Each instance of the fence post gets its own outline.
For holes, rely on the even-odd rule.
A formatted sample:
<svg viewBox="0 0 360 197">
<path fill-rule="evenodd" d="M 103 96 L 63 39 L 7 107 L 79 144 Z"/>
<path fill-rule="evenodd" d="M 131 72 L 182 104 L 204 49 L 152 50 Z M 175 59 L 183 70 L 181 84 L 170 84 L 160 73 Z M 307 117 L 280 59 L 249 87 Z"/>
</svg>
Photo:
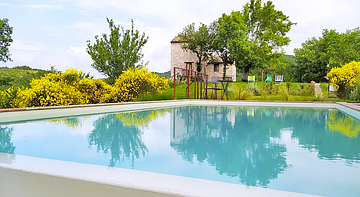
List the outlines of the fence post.
<svg viewBox="0 0 360 197">
<path fill-rule="evenodd" d="M 174 79 L 173 83 L 174 81 L 173 89 L 174 87 L 174 91 L 173 94 L 174 94 L 173 97 L 175 101 L 176 99 L 176 67 L 174 67 Z"/>
<path fill-rule="evenodd" d="M 190 76 L 190 72 L 187 68 L 186 73 L 187 71 L 187 99 L 189 99 L 189 93 L 190 89 L 189 88 L 190 78 L 189 74 Z"/>
</svg>

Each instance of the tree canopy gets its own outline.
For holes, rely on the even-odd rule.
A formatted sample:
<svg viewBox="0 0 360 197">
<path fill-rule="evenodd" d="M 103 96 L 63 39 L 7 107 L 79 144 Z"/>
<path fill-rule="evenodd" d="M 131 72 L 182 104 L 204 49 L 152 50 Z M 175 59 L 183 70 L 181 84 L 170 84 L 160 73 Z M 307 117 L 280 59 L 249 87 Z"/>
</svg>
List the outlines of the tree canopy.
<svg viewBox="0 0 360 197">
<path fill-rule="evenodd" d="M 275 9 L 275 6 L 271 0 L 263 4 L 261 0 L 252 0 L 245 5 L 243 11 L 237 15 L 242 17 L 243 29 L 245 35 L 245 39 L 237 39 L 233 41 L 230 49 L 236 62 L 237 67 L 243 71 L 244 75 L 244 79 L 246 79 L 250 69 L 258 67 L 265 68 L 269 63 L 271 61 L 281 60 L 283 52 L 281 47 L 288 45 L 290 42 L 290 38 L 286 36 L 291 29 L 291 27 L 297 23 L 290 22 L 289 16 L 287 16 L 281 11 Z"/>
<path fill-rule="evenodd" d="M 199 72 L 200 72 L 202 68 L 202 63 L 207 61 L 211 55 L 211 50 L 212 36 L 209 31 L 207 25 L 201 23 L 198 29 L 197 30 L 194 23 L 192 23 L 184 28 L 182 32 L 177 36 L 179 36 L 181 45 L 184 50 L 188 50 L 196 54 L 196 55 L 198 59 L 196 63 L 198 73 Z"/>
<path fill-rule="evenodd" d="M 110 31 L 111 31 L 110 35 L 104 34 L 99 38 L 98 34 L 95 37 L 95 42 L 93 45 L 88 39 L 87 44 L 87 48 L 86 50 L 93 60 L 92 67 L 99 71 L 101 73 L 109 77 L 111 83 L 126 70 L 129 68 L 139 67 L 145 63 L 140 62 L 143 56 L 141 49 L 146 44 L 148 40 L 148 36 L 143 33 L 142 34 L 137 30 L 134 29 L 134 23 L 131 19 L 131 29 L 126 29 L 119 25 L 117 26 L 112 19 L 107 19 L 107 23 L 108 21 Z"/>
<path fill-rule="evenodd" d="M 0 19 L 0 61 L 4 62 L 11 61 L 11 57 L 10 59 L 11 54 L 9 52 L 9 47 L 13 41 L 11 35 L 13 31 L 13 28 L 9 26 L 8 19 L 6 18 L 2 19 Z"/>
<path fill-rule="evenodd" d="M 182 33 L 179 34 L 183 41 L 187 43 L 184 48 L 196 53 L 199 59 L 198 64 L 211 54 L 215 54 L 222 60 L 224 67 L 224 78 L 226 75 L 226 67 L 230 64 L 236 63 L 237 68 L 244 72 L 244 79 L 247 79 L 250 69 L 259 68 L 266 69 L 271 63 L 281 61 L 283 53 L 282 47 L 290 44 L 290 39 L 287 34 L 295 23 L 291 22 L 289 18 L 281 11 L 276 10 L 271 0 L 263 4 L 261 0 L 251 0 L 244 7 L 243 11 L 233 11 L 230 15 L 224 14 L 212 23 L 207 29 L 203 23 L 198 30 L 195 30 L 194 24 L 187 26 Z"/>
<path fill-rule="evenodd" d="M 302 43 L 302 47 L 294 50 L 294 51 L 298 65 L 296 68 L 297 81 L 302 82 L 309 82 L 313 80 L 317 82 L 322 82 L 326 81 L 325 77 L 328 72 L 334 67 L 340 67 L 340 66 L 355 60 L 356 61 L 360 61 L 360 28 L 356 28 L 351 30 L 348 30 L 344 33 L 340 33 L 335 30 L 324 29 L 321 37 L 317 38 L 313 38 L 309 39 Z"/>
</svg>

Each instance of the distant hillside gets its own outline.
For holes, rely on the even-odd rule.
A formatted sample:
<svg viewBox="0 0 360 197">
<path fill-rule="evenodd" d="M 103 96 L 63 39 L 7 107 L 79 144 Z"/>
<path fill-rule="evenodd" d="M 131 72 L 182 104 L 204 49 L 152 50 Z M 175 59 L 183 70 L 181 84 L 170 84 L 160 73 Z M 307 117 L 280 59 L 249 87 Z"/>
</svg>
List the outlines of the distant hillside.
<svg viewBox="0 0 360 197">
<path fill-rule="evenodd" d="M 296 63 L 296 60 L 294 55 L 284 55 L 284 57 L 295 63 Z"/>
<path fill-rule="evenodd" d="M 168 79 L 169 77 L 170 79 L 171 75 L 170 71 L 166 71 L 168 72 L 158 73 L 160 72 L 156 72 L 154 73 L 160 76 L 160 77 L 164 77 Z"/>
<path fill-rule="evenodd" d="M 26 87 L 30 87 L 30 83 L 31 79 L 35 78 L 39 78 L 50 72 L 50 71 L 43 70 L 39 69 L 33 69 L 28 66 L 17 66 L 19 67 L 10 68 L 4 67 L 0 67 L 0 90 L 4 90 L 12 86 L 17 87 L 22 87 L 20 86 Z"/>
</svg>

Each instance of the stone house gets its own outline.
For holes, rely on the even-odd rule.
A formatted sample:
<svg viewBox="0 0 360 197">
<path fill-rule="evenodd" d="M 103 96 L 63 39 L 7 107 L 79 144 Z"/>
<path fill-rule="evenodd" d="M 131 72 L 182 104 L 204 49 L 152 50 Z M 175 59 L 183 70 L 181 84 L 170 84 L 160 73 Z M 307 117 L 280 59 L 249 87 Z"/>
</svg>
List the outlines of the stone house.
<svg viewBox="0 0 360 197">
<path fill-rule="evenodd" d="M 171 76 L 173 76 L 174 67 L 183 68 L 187 67 L 186 66 L 184 62 L 194 62 L 193 65 L 193 70 L 196 70 L 196 63 L 198 59 L 196 55 L 197 54 L 191 53 L 193 52 L 183 50 L 179 41 L 179 37 L 177 35 L 171 42 Z M 209 76 L 208 80 L 210 81 L 211 77 L 214 76 L 222 77 L 223 75 L 223 69 L 224 67 L 222 63 L 220 58 L 215 58 L 219 61 L 212 62 L 214 63 L 209 63 L 205 66 L 202 66 L 202 70 L 201 72 L 205 73 Z M 235 65 L 228 65 L 227 68 L 226 72 L 227 72 L 226 76 L 231 78 L 234 81 L 236 81 L 236 69 Z M 203 65 L 207 64 L 204 61 Z"/>
</svg>

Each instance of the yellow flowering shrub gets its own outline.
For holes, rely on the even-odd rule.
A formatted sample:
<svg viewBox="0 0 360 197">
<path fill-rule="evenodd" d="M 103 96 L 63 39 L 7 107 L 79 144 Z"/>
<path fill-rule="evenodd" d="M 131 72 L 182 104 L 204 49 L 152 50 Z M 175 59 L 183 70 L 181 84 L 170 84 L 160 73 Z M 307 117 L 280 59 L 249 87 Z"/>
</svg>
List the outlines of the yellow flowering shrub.
<svg viewBox="0 0 360 197">
<path fill-rule="evenodd" d="M 115 102 L 114 101 L 112 94 L 114 92 L 114 88 L 110 85 L 106 83 L 102 80 L 100 79 L 92 80 L 94 79 L 84 78 L 78 82 L 77 86 L 79 90 L 82 94 L 85 101 L 85 103 L 89 103 L 93 104 L 98 103 Z"/>
<path fill-rule="evenodd" d="M 354 118 L 347 116 L 346 116 L 343 114 L 338 113 L 338 111 L 331 111 L 329 120 L 326 120 L 326 124 L 330 131 L 334 132 L 338 132 L 345 136 L 349 137 L 350 138 L 356 138 L 359 136 L 360 130 L 360 125 L 359 121 L 354 119 Z"/>
<path fill-rule="evenodd" d="M 167 80 L 145 69 L 130 69 L 126 71 L 118 78 L 113 87 L 100 79 L 93 80 L 80 70 L 69 68 L 64 73 L 56 72 L 47 74 L 39 79 L 32 79 L 30 83 L 31 88 L 9 88 L 8 90 L 0 92 L 0 108 L 32 107 L 43 106 L 57 106 L 83 104 L 90 104 L 112 102 L 120 102 L 133 101 L 141 94 L 152 92 L 161 92 L 169 87 Z"/>
<path fill-rule="evenodd" d="M 339 68 L 339 67 L 332 68 L 332 70 L 326 76 L 330 79 L 330 83 L 334 88 L 339 89 L 344 88 L 347 86 L 353 87 L 356 83 L 356 79 L 360 72 L 360 62 L 357 62 L 353 61 L 347 64 L 346 64 Z"/>
<path fill-rule="evenodd" d="M 19 105 L 19 101 L 18 97 L 19 91 L 20 93 L 22 89 L 20 88 L 16 88 L 10 87 L 4 91 L 0 91 L 0 108 L 13 108 L 22 107 L 20 106 Z"/>
<path fill-rule="evenodd" d="M 147 69 L 142 69 L 132 68 L 124 71 L 122 75 L 118 78 L 116 80 L 114 85 L 115 91 L 114 97 L 115 101 L 122 102 L 132 101 L 136 99 L 139 95 L 152 92 L 156 92 L 160 93 L 164 90 L 168 89 L 169 85 L 167 81 L 164 77 L 160 78 L 157 74 L 149 72 Z"/>
</svg>

